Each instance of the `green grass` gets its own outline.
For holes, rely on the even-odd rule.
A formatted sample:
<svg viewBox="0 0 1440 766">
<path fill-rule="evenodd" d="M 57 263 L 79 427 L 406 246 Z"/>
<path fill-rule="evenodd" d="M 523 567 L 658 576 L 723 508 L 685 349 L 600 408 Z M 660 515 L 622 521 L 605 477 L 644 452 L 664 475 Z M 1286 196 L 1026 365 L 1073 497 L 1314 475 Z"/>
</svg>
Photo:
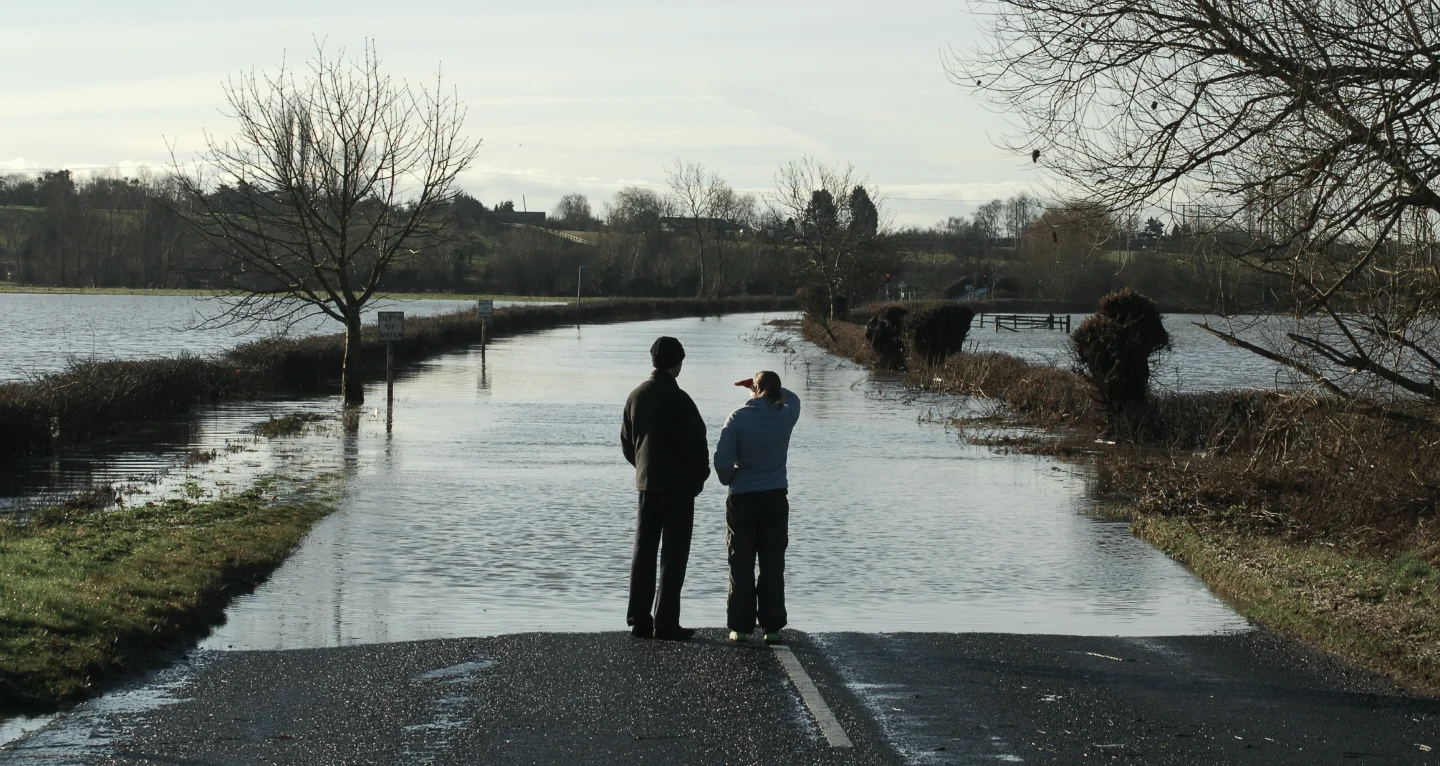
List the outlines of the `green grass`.
<svg viewBox="0 0 1440 766">
<path fill-rule="evenodd" d="M 258 585 L 333 506 L 330 500 L 277 503 L 259 488 L 212 502 L 197 503 L 181 500 L 101 512 L 56 508 L 34 514 L 28 524 L 0 521 L 0 689 L 0 711 L 47 711 L 89 695 L 120 675 L 148 665 L 200 635 L 219 620 L 229 599 Z"/>
<path fill-rule="evenodd" d="M 1440 573 L 1413 551 L 1394 556 L 1352 550 L 1321 542 L 1293 542 L 1282 538 L 1228 530 L 1213 522 L 1194 522 L 1180 517 L 1144 515 L 1133 520 L 1131 530 L 1192 569 L 1245 616 L 1415 686 L 1432 691 L 1440 690 Z"/>
</svg>

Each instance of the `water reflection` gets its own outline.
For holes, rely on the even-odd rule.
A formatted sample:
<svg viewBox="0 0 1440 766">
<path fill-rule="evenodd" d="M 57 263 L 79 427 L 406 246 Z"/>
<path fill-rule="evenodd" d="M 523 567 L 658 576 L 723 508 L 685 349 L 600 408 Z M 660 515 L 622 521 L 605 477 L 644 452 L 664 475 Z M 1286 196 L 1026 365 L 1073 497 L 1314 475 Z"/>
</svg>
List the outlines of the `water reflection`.
<svg viewBox="0 0 1440 766">
<path fill-rule="evenodd" d="M 52 503 L 94 487 L 115 486 L 128 504 L 181 496 L 212 496 L 247 487 L 256 479 L 282 468 L 298 474 L 310 470 L 334 470 L 333 460 L 321 468 L 314 460 L 337 449 L 319 440 L 265 439 L 254 434 L 254 427 L 272 417 L 298 412 L 324 416 L 311 430 L 330 432 L 338 431 L 337 400 L 321 398 L 295 401 L 236 402 L 197 410 L 185 417 L 161 421 L 118 437 L 72 446 L 55 455 L 40 455 L 0 467 L 0 514 Z"/>
<path fill-rule="evenodd" d="M 741 403 L 731 380 L 774 367 L 808 404 L 792 443 L 792 541 L 787 578 L 793 625 L 803 630 L 921 630 L 1153 635 L 1240 629 L 1245 624 L 1184 570 L 1116 524 L 1084 516 L 1084 476 L 1052 461 L 970 447 L 937 425 L 916 422 L 921 406 L 866 395 L 868 375 L 808 347 L 788 359 L 745 340 L 763 317 L 753 315 L 567 328 L 494 342 L 484 364 L 478 350 L 435 358 L 397 380 L 393 430 L 374 417 L 342 437 L 348 484 L 341 511 L 320 524 L 299 552 L 260 590 L 236 603 L 209 648 L 290 648 L 539 630 L 621 630 L 634 508 L 633 475 L 618 450 L 619 413 L 626 394 L 648 373 L 648 345 L 659 333 L 680 336 L 689 352 L 681 381 L 707 417 L 712 442 L 728 412 Z M 684 618 L 687 624 L 722 625 L 725 587 L 723 493 L 714 481 L 698 501 Z M 334 434 L 296 440 L 323 450 Z"/>
</svg>

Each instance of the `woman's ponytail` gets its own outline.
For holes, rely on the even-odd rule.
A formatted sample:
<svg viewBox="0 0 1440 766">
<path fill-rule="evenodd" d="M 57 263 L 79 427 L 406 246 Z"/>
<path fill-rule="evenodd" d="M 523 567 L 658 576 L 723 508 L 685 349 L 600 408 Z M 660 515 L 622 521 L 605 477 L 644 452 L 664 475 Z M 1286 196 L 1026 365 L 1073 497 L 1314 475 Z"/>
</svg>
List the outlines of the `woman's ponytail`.
<svg viewBox="0 0 1440 766">
<path fill-rule="evenodd" d="M 757 390 L 764 398 L 773 403 L 781 403 L 785 400 L 780 377 L 774 371 L 761 371 L 754 376 L 754 384 Z"/>
</svg>

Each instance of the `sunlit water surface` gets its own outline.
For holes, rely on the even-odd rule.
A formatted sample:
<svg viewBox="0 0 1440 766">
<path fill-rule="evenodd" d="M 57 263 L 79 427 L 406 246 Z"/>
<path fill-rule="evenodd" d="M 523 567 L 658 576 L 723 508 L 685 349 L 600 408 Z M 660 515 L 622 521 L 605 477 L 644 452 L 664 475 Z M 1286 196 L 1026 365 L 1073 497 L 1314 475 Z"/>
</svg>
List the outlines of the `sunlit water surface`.
<svg viewBox="0 0 1440 766">
<path fill-rule="evenodd" d="M 442 356 L 411 369 L 397 384 L 393 428 L 376 415 L 350 436 L 337 431 L 295 439 L 315 467 L 332 466 L 348 477 L 341 510 L 320 523 L 299 551 L 257 592 L 238 600 L 205 646 L 217 649 L 295 648 L 530 631 L 622 629 L 636 498 L 632 471 L 619 452 L 618 435 L 623 399 L 649 373 L 648 347 L 658 334 L 676 335 L 688 349 L 681 383 L 705 414 L 712 446 L 726 415 L 744 400 L 732 382 L 761 369 L 776 369 L 805 402 L 791 448 L 791 546 L 787 561 L 787 591 L 793 627 L 811 631 L 1000 631 L 1040 633 L 1162 635 L 1243 629 L 1246 624 L 1181 567 L 1128 533 L 1127 526 L 1087 516 L 1084 471 L 1046 459 L 1002 454 L 971 445 L 921 416 L 956 406 L 956 400 L 900 401 L 876 394 L 871 376 L 797 341 L 799 354 L 774 353 L 757 341 L 762 315 L 567 328 L 500 340 L 482 361 L 479 351 Z M 723 625 L 726 578 L 722 488 L 712 479 L 698 503 L 682 621 L 692 625 Z"/>
<path fill-rule="evenodd" d="M 227 403 L 137 434 L 34 460 L 0 475 L 0 510 L 105 482 L 125 486 L 130 503 L 190 493 L 212 498 L 278 471 L 300 478 L 325 473 L 343 476 L 341 511 L 322 521 L 294 556 L 256 593 L 238 600 L 206 645 L 215 649 L 290 648 L 529 631 L 622 629 L 635 506 L 633 472 L 618 450 L 619 421 L 624 398 L 649 372 L 648 347 L 658 334 L 678 335 L 689 351 L 681 381 L 706 415 L 712 447 L 726 415 L 744 400 L 732 382 L 761 369 L 776 369 L 805 402 L 791 448 L 791 539 L 787 575 L 792 626 L 806 630 L 913 630 L 1158 635 L 1243 629 L 1246 625 L 1185 570 L 1114 523 L 1089 516 L 1083 468 L 971 446 L 934 420 L 966 402 L 947 396 L 905 401 L 899 387 L 792 338 L 790 354 L 767 347 L 763 314 L 565 328 L 501 339 L 482 357 L 478 349 L 444 355 L 407 369 L 397 382 L 393 423 L 387 432 L 380 386 L 373 386 L 357 432 L 340 428 L 335 399 Z M 726 584 L 722 488 L 713 480 L 699 499 L 683 620 L 692 625 L 722 625 Z M 266 440 L 252 435 L 253 426 L 269 416 L 299 410 L 330 416 L 299 437 Z M 195 451 L 217 454 L 213 461 L 190 462 Z"/>
</svg>

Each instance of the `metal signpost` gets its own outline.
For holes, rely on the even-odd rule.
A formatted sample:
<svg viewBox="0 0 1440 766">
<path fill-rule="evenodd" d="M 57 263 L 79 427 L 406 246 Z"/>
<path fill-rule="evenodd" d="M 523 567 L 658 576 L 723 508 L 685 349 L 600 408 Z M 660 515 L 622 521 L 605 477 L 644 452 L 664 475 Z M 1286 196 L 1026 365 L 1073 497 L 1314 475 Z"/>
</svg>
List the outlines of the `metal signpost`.
<svg viewBox="0 0 1440 766">
<path fill-rule="evenodd" d="M 482 365 L 484 364 L 486 348 L 486 319 L 492 317 L 494 309 L 493 300 L 487 300 L 483 299 L 477 301 L 477 314 L 480 320 L 480 329 L 482 360 Z"/>
<path fill-rule="evenodd" d="M 378 315 L 378 324 L 379 340 L 386 344 L 387 411 L 393 406 L 393 359 L 392 346 L 393 342 L 404 340 L 404 322 L 405 316 L 403 311 L 380 311 Z"/>
</svg>

